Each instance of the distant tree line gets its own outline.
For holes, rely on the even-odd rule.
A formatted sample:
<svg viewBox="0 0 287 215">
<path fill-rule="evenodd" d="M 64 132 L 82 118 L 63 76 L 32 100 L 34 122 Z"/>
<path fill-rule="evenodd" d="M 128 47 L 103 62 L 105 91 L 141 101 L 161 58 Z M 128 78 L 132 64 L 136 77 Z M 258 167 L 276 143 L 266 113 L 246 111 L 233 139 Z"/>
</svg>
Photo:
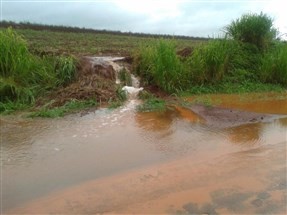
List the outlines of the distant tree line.
<svg viewBox="0 0 287 215">
<path fill-rule="evenodd" d="M 17 29 L 22 29 L 43 30 L 47 30 L 59 32 L 67 32 L 82 33 L 86 33 L 107 34 L 119 35 L 130 36 L 142 37 L 163 38 L 169 39 L 173 38 L 177 39 L 198 40 L 209 40 L 209 38 L 201 37 L 186 36 L 180 35 L 157 34 L 142 33 L 126 32 L 107 30 L 100 30 L 87 28 L 81 27 L 83 28 L 77 27 L 58 25 L 50 25 L 42 24 L 27 22 L 21 22 L 17 23 L 17 22 L 3 20 L 3 21 L 0 22 L 0 27 L 2 28 L 6 28 L 11 27 Z"/>
</svg>

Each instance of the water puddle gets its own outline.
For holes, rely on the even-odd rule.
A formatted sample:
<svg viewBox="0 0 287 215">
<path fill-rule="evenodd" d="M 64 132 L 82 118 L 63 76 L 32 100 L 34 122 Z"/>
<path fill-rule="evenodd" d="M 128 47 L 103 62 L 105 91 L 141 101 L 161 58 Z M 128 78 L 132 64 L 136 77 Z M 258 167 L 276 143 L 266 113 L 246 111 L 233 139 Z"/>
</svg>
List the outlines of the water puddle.
<svg viewBox="0 0 287 215">
<path fill-rule="evenodd" d="M 260 93 L 238 94 L 225 94 L 207 95 L 195 96 L 186 98 L 187 101 L 192 102 L 201 103 L 210 105 L 210 104 L 221 107 L 235 109 L 239 109 L 244 111 L 248 111 L 260 113 L 271 114 L 287 114 L 287 95 L 286 91 L 281 93 Z"/>
<path fill-rule="evenodd" d="M 180 107 L 164 112 L 137 113 L 134 108 L 141 102 L 133 97 L 124 106 L 114 110 L 103 109 L 81 116 L 76 114 L 57 119 L 24 119 L 11 116 L 1 117 L 2 206 L 5 213 L 48 214 L 46 213 L 75 214 L 115 213 L 183 213 L 187 214 L 244 213 L 286 213 L 286 147 L 287 109 L 280 107 L 286 105 L 286 99 L 275 98 L 268 100 L 269 108 L 253 106 L 248 102 L 235 100 L 234 94 L 229 104 L 224 96 L 220 98 L 222 107 L 256 111 L 265 114 L 275 113 L 282 115 L 267 120 L 223 126 L 207 123 L 209 119 L 187 108 Z M 254 103 L 265 105 L 266 99 L 258 101 L 251 96 Z M 257 95 L 268 99 L 268 94 Z"/>
</svg>

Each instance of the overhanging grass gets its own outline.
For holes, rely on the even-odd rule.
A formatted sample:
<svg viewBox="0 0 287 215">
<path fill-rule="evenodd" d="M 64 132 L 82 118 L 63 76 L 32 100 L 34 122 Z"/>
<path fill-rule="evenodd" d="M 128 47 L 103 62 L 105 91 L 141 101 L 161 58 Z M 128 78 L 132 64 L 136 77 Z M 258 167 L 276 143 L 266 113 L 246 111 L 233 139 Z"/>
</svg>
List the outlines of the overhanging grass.
<svg viewBox="0 0 287 215">
<path fill-rule="evenodd" d="M 57 57 L 45 56 L 41 57 L 31 54 L 28 49 L 27 44 L 23 37 L 18 35 L 13 29 L 10 28 L 0 31 L 0 47 L 1 51 L 0 58 L 0 101 L 1 103 L 0 112 L 10 112 L 19 108 L 32 105 L 37 97 L 44 94 L 46 92 L 57 87 L 62 86 L 70 82 L 74 79 L 76 67 L 75 66 L 75 60 L 71 57 L 63 57 L 65 56 Z M 15 106 L 11 104 L 15 102 Z"/>
<path fill-rule="evenodd" d="M 171 40 L 165 40 L 161 39 L 156 42 L 142 45 L 138 52 L 136 52 L 135 57 L 134 69 L 138 75 L 142 76 L 142 80 L 146 85 L 153 84 L 159 86 L 163 90 L 167 92 L 172 93 L 184 89 L 188 86 L 188 75 L 187 71 L 176 54 L 176 50 L 175 41 Z"/>
</svg>

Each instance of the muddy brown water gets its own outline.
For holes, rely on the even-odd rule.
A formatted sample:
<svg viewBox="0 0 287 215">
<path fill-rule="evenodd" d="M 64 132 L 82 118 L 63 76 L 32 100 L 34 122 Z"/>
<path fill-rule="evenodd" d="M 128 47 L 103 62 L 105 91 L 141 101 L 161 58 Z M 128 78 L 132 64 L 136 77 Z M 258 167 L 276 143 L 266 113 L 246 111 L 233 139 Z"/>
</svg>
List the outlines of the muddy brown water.
<svg viewBox="0 0 287 215">
<path fill-rule="evenodd" d="M 214 214 L 273 213 L 286 214 L 286 158 L 287 102 L 285 94 L 251 94 L 249 95 L 221 95 L 205 97 L 214 101 L 220 100 L 217 106 L 246 111 L 250 111 L 272 116 L 266 120 L 250 120 L 222 127 L 215 123 L 209 123 L 209 118 L 194 112 L 189 108 L 180 107 L 164 112 L 137 113 L 134 107 L 140 102 L 132 99 L 124 106 L 115 110 L 101 109 L 83 116 L 77 114 L 58 119 L 25 119 L 15 116 L 1 117 L 1 201 L 1 209 L 3 213 L 12 214 L 48 214 L 136 213 L 199 214 Z"/>
</svg>

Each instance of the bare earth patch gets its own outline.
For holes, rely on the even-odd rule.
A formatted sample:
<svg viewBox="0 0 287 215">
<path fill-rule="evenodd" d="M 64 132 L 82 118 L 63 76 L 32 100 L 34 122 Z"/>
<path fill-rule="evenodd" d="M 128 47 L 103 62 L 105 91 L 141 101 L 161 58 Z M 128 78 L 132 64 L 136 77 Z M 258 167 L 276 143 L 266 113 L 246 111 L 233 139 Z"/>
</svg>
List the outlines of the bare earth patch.
<svg viewBox="0 0 287 215">
<path fill-rule="evenodd" d="M 281 118 L 282 116 L 285 117 L 287 116 L 281 115 L 267 114 L 251 112 L 227 108 L 216 107 L 201 105 L 192 105 L 189 109 L 194 113 L 206 123 L 207 125 L 218 128 L 224 128 L 233 127 L 241 125 L 250 123 L 265 122 L 269 122 L 275 119 Z"/>
</svg>

